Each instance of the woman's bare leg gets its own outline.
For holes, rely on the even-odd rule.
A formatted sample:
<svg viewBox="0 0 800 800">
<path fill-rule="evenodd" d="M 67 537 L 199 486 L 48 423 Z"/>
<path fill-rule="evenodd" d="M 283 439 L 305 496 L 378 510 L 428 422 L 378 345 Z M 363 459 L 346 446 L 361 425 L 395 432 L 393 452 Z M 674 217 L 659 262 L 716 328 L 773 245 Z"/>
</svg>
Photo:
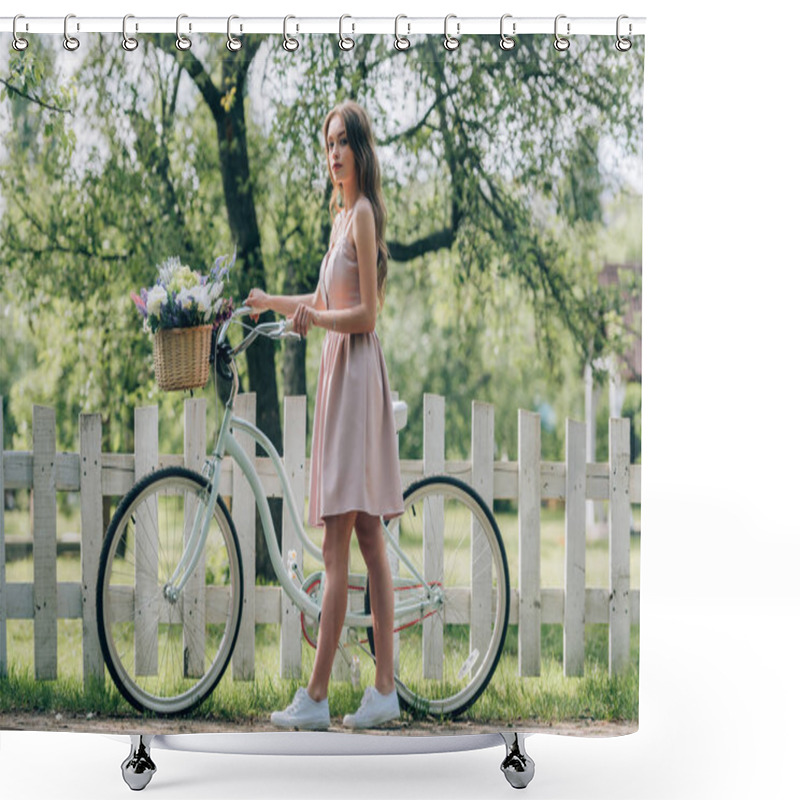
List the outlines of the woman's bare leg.
<svg viewBox="0 0 800 800">
<path fill-rule="evenodd" d="M 327 517 L 323 520 L 325 525 L 322 548 L 325 571 L 325 583 L 322 602 L 322 609 L 317 639 L 316 653 L 311 677 L 307 689 L 310 698 L 318 702 L 327 697 L 329 681 L 348 605 L 348 589 L 349 543 L 357 512 L 350 512 L 345 514 Z"/>
<path fill-rule="evenodd" d="M 355 528 L 361 552 L 367 567 L 369 579 L 370 605 L 372 612 L 376 662 L 375 687 L 382 694 L 388 694 L 394 690 L 393 630 L 394 616 L 394 600 L 393 581 L 388 560 L 380 518 L 359 511 L 355 521 Z"/>
</svg>

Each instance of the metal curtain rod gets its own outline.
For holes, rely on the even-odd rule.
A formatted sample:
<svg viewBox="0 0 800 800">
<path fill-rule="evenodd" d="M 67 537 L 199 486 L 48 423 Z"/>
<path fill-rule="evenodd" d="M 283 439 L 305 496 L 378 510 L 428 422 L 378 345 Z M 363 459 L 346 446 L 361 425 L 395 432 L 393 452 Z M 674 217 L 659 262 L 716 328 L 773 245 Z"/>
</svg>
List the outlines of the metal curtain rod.
<svg viewBox="0 0 800 800">
<path fill-rule="evenodd" d="M 502 17 L 460 17 L 452 14 L 446 23 L 444 17 L 360 17 L 345 15 L 341 17 L 232 17 L 230 30 L 235 34 L 283 34 L 286 19 L 290 19 L 289 31 L 293 34 L 336 34 L 343 30 L 348 34 L 395 34 L 397 30 L 404 36 L 419 34 L 443 34 L 447 28 L 452 34 L 499 34 Z M 123 33 L 123 17 L 84 17 L 70 14 L 67 22 L 64 17 L 17 17 L 17 34 L 64 34 L 66 24 L 70 34 L 91 33 Z M 618 30 L 616 17 L 573 17 L 559 14 L 558 29 L 561 34 L 569 36 L 582 34 L 615 36 Z M 554 17 L 518 17 L 504 15 L 504 30 L 510 35 L 535 34 L 554 34 Z M 229 29 L 229 18 L 182 15 L 180 26 L 182 33 L 211 33 L 226 34 Z M 176 17 L 142 17 L 130 16 L 126 25 L 128 34 L 167 33 L 176 31 Z M 625 17 L 623 36 L 644 35 L 646 18 L 642 17 Z M 14 17 L 0 17 L 0 32 L 13 32 Z"/>
</svg>

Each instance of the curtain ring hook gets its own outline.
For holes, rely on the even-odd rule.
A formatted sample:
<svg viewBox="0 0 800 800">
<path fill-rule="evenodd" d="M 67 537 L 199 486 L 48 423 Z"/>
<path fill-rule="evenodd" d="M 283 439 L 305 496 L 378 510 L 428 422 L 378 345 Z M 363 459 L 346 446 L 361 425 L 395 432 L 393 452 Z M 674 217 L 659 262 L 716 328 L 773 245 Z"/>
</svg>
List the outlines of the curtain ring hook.
<svg viewBox="0 0 800 800">
<path fill-rule="evenodd" d="M 555 19 L 554 30 L 554 47 L 557 51 L 562 52 L 568 50 L 571 42 L 568 39 L 561 36 L 558 31 L 558 26 L 559 20 L 567 18 L 567 15 L 563 14 L 558 14 Z M 567 34 L 570 35 L 570 24 L 568 21 L 567 26 Z"/>
<path fill-rule="evenodd" d="M 68 26 L 69 20 L 75 18 L 76 14 L 66 14 L 64 22 L 64 40 L 63 45 L 66 50 L 73 52 L 79 48 L 80 42 L 77 38 L 70 35 L 68 31 Z"/>
<path fill-rule="evenodd" d="M 445 17 L 444 26 L 444 39 L 443 44 L 446 50 L 453 51 L 459 47 L 460 40 L 450 35 L 448 29 L 448 24 L 450 19 L 457 19 L 456 14 L 449 14 Z M 456 28 L 456 32 L 460 34 L 460 22 L 457 22 Z"/>
<path fill-rule="evenodd" d="M 617 18 L 616 27 L 616 41 L 615 46 L 618 51 L 622 52 L 626 52 L 630 50 L 632 46 L 632 43 L 630 38 L 622 36 L 620 32 L 620 24 L 623 19 L 630 19 L 625 15 L 621 15 Z M 628 27 L 628 37 L 632 32 L 632 26 L 629 22 Z"/>
<path fill-rule="evenodd" d="M 241 49 L 242 45 L 242 41 L 234 36 L 231 31 L 231 24 L 234 19 L 239 19 L 239 17 L 235 15 L 228 16 L 227 25 L 227 38 L 226 47 L 231 52 L 235 52 Z"/>
<path fill-rule="evenodd" d="M 506 35 L 504 31 L 504 24 L 506 19 L 512 18 L 512 14 L 505 14 L 501 17 L 500 24 L 500 48 L 505 51 L 513 49 L 516 45 L 516 41 L 512 38 Z M 512 22 L 512 36 L 516 34 L 516 23 Z"/>
<path fill-rule="evenodd" d="M 134 37 L 129 36 L 127 32 L 127 20 L 136 18 L 132 14 L 128 14 L 123 17 L 122 28 L 122 34 L 123 38 L 122 43 L 122 48 L 128 52 L 131 52 L 137 49 L 139 44 L 138 40 Z"/>
<path fill-rule="evenodd" d="M 17 23 L 19 19 L 25 19 L 24 15 L 18 14 L 13 18 L 12 31 L 13 35 L 12 46 L 16 51 L 20 52 L 25 50 L 29 44 L 28 40 L 19 36 L 17 32 Z"/>
<path fill-rule="evenodd" d="M 409 49 L 411 43 L 407 36 L 399 36 L 399 21 L 402 19 L 407 19 L 407 15 L 398 15 L 395 19 L 395 39 L 394 46 L 397 51 L 404 51 Z M 410 33 L 410 23 L 407 23 L 407 32 Z"/>
<path fill-rule="evenodd" d="M 353 39 L 348 37 L 344 37 L 343 30 L 344 19 L 353 19 L 350 15 L 345 14 L 340 17 L 339 26 L 339 48 L 343 51 L 348 51 L 354 49 L 355 43 Z M 351 30 L 354 31 L 354 26 L 351 22 Z"/>
<path fill-rule="evenodd" d="M 176 20 L 176 48 L 181 51 L 188 50 L 193 45 L 189 38 L 182 35 L 180 29 L 180 24 L 182 19 L 188 18 L 188 14 L 179 14 Z"/>
<path fill-rule="evenodd" d="M 287 15 L 284 19 L 283 28 L 283 37 L 284 37 L 282 45 L 285 51 L 289 52 L 293 52 L 298 49 L 300 44 L 298 39 L 295 38 L 288 35 L 288 24 L 289 20 L 293 20 L 297 18 L 291 15 Z"/>
</svg>

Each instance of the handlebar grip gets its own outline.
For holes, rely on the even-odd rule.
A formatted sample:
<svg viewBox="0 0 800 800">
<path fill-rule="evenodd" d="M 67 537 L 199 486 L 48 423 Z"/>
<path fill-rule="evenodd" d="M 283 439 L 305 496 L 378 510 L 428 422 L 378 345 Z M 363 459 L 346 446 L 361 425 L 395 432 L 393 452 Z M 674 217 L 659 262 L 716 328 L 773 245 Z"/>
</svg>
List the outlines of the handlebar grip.
<svg viewBox="0 0 800 800">
<path fill-rule="evenodd" d="M 301 336 L 293 331 L 292 319 L 286 319 L 278 323 L 279 327 L 267 334 L 270 338 L 277 339 L 294 339 L 298 340 L 302 338 Z"/>
<path fill-rule="evenodd" d="M 293 328 L 293 319 L 287 318 L 284 322 L 283 334 L 283 338 L 298 340 L 302 339 L 301 335 L 295 332 Z"/>
</svg>

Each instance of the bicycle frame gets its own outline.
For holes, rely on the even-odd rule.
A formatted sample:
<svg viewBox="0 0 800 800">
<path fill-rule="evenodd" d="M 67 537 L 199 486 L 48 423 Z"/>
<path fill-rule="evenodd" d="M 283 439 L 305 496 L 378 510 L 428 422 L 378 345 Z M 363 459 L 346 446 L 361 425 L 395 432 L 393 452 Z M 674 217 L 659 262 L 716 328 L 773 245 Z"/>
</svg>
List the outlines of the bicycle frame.
<svg viewBox="0 0 800 800">
<path fill-rule="evenodd" d="M 258 427 L 233 414 L 233 399 L 238 388 L 238 376 L 234 366 L 234 386 L 225 408 L 218 438 L 213 453 L 204 470 L 211 483 L 202 504 L 197 511 L 183 555 L 164 591 L 170 599 L 177 599 L 198 563 L 204 548 L 219 491 L 222 458 L 228 453 L 242 471 L 253 492 L 261 520 L 270 559 L 275 568 L 278 580 L 293 602 L 302 612 L 315 620 L 319 620 L 320 608 L 301 587 L 302 579 L 298 582 L 294 581 L 295 574 L 284 565 L 266 496 L 253 463 L 234 436 L 234 431 L 240 431 L 262 447 L 275 467 L 283 492 L 283 502 L 288 505 L 290 522 L 304 550 L 323 563 L 322 551 L 308 537 L 288 482 L 288 478 L 282 460 L 272 442 Z M 389 547 L 408 569 L 413 577 L 407 584 L 426 587 L 425 597 L 395 604 L 395 620 L 400 620 L 412 614 L 424 614 L 431 609 L 442 606 L 443 599 L 436 589 L 432 590 L 405 554 L 384 520 L 380 521 Z M 371 614 L 348 612 L 345 617 L 345 625 L 352 627 L 371 627 Z"/>
</svg>

